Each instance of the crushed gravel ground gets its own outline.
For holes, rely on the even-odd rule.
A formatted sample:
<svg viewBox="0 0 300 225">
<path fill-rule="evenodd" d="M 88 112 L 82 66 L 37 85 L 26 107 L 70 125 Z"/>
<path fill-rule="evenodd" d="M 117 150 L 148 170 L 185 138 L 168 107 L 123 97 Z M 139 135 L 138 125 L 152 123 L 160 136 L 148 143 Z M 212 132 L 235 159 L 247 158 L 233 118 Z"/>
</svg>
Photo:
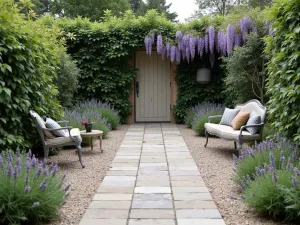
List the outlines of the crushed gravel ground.
<svg viewBox="0 0 300 225">
<path fill-rule="evenodd" d="M 218 138 L 209 138 L 208 146 L 205 149 L 204 146 L 206 139 L 203 137 L 196 136 L 194 131 L 188 128 L 184 125 L 177 125 L 190 151 L 193 156 L 203 178 L 217 206 L 227 225 L 268 225 L 287 224 L 291 225 L 291 223 L 284 223 L 272 220 L 270 217 L 264 217 L 256 213 L 243 204 L 240 200 L 233 200 L 231 196 L 239 196 L 236 187 L 231 179 L 233 171 L 232 172 L 233 162 L 233 154 L 237 153 L 234 149 L 234 143 L 230 141 L 226 141 Z"/>
<path fill-rule="evenodd" d="M 53 221 L 50 225 L 68 225 L 79 224 L 86 210 L 101 182 L 109 168 L 114 157 L 121 143 L 128 128 L 128 125 L 122 125 L 118 130 L 114 130 L 109 133 L 107 138 L 103 140 L 102 144 L 104 152 L 101 155 L 99 148 L 99 140 L 91 152 L 90 147 L 85 147 L 83 154 L 83 162 L 86 167 L 82 169 L 78 160 L 78 157 L 75 153 L 75 149 L 61 150 L 57 156 L 49 157 L 48 162 L 58 162 L 60 173 L 67 173 L 67 183 L 72 184 L 70 195 L 67 199 L 65 204 L 60 208 L 59 213 L 60 218 L 59 221 Z"/>
</svg>

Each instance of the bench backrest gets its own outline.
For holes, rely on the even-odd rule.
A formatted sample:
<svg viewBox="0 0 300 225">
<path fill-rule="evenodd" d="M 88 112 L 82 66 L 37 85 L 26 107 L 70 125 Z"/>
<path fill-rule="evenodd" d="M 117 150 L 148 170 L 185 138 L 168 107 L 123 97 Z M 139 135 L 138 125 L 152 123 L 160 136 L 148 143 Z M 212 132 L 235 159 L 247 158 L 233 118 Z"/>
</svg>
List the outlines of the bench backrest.
<svg viewBox="0 0 300 225">
<path fill-rule="evenodd" d="M 260 116 L 262 121 L 263 122 L 264 122 L 266 115 L 267 110 L 258 100 L 254 99 L 253 99 L 243 104 L 240 104 L 235 107 L 237 109 L 241 109 L 239 110 L 248 112 L 252 113 L 256 113 L 255 114 Z"/>
</svg>

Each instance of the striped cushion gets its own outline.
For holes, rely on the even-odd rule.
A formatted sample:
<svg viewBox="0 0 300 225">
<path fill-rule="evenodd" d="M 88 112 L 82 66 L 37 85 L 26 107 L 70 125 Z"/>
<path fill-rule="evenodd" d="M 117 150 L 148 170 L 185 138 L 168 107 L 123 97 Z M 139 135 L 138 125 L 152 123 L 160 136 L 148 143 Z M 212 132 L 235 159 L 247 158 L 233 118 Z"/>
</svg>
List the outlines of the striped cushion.
<svg viewBox="0 0 300 225">
<path fill-rule="evenodd" d="M 51 129 L 55 129 L 60 128 L 62 127 L 55 121 L 50 118 L 47 118 L 46 121 L 46 127 Z M 67 128 L 66 130 L 62 130 L 52 131 L 53 134 L 59 137 L 65 137 L 70 136 L 65 132 L 68 132 Z"/>
<path fill-rule="evenodd" d="M 222 118 L 219 124 L 224 125 L 232 126 L 232 121 L 239 112 L 241 110 L 237 109 L 233 109 L 225 108 L 225 110 L 223 114 Z"/>
<path fill-rule="evenodd" d="M 251 115 L 246 125 L 260 124 L 261 122 L 261 117 L 255 114 L 251 114 Z M 258 133 L 258 132 L 260 129 L 260 127 L 250 127 L 245 129 L 249 130 L 247 131 L 252 134 L 252 135 Z"/>
</svg>

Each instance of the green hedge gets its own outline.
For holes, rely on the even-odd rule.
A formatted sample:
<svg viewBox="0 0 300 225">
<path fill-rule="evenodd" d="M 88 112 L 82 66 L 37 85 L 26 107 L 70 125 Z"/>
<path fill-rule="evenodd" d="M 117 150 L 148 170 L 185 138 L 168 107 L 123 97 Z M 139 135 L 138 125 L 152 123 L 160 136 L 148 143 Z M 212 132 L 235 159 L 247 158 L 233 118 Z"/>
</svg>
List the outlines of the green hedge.
<svg viewBox="0 0 300 225">
<path fill-rule="evenodd" d="M 31 123 L 29 116 L 29 110 L 33 109 L 43 116 L 48 116 L 56 118 L 61 115 L 61 108 L 56 98 L 58 93 L 53 81 L 56 77 L 56 67 L 59 61 L 58 50 L 64 48 L 58 41 L 59 32 L 45 26 L 39 21 L 31 21 L 29 14 L 27 19 L 19 12 L 19 8 L 11 1 L 0 1 L 0 93 L 0 145 L 1 149 L 11 148 L 15 150 L 15 146 L 28 145 L 28 141 L 35 130 Z M 36 140 L 36 136 L 32 139 Z"/>
<path fill-rule="evenodd" d="M 277 0 L 271 9 L 272 27 L 274 34 L 275 35 L 265 38 L 267 46 L 266 50 L 270 57 L 267 69 L 268 69 L 269 77 L 267 81 L 267 93 L 270 98 L 268 105 L 269 110 L 268 112 L 269 118 L 273 123 L 273 128 L 276 132 L 284 134 L 287 138 L 292 138 L 296 141 L 300 141 L 300 87 L 299 83 L 300 71 L 300 27 L 299 29 L 300 19 L 299 15 L 300 7 L 299 0 Z"/>
</svg>

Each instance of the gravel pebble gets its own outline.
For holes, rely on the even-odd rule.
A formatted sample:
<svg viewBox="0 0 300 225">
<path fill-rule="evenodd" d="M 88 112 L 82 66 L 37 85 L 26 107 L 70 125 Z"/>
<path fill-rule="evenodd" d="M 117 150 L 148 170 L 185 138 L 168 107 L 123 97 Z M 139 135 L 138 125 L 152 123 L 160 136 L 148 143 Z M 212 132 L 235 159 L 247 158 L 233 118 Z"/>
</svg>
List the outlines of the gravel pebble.
<svg viewBox="0 0 300 225">
<path fill-rule="evenodd" d="M 188 128 L 184 125 L 177 125 L 190 151 L 194 158 L 202 176 L 217 206 L 227 225 L 266 225 L 281 224 L 291 225 L 291 223 L 284 223 L 272 220 L 270 217 L 264 217 L 256 213 L 238 200 L 233 200 L 231 196 L 239 196 L 236 187 L 231 179 L 233 171 L 232 172 L 233 164 L 233 154 L 235 154 L 234 145 L 232 141 L 227 141 L 217 138 L 209 138 L 208 147 L 204 148 L 206 138 L 197 136 L 193 130 Z"/>
<path fill-rule="evenodd" d="M 58 162 L 60 173 L 66 173 L 67 177 L 67 183 L 72 184 L 70 194 L 65 203 L 59 210 L 59 220 L 48 223 L 51 225 L 68 225 L 79 224 L 87 208 L 100 184 L 107 172 L 128 128 L 128 125 L 122 125 L 118 130 L 114 130 L 109 133 L 106 139 L 104 139 L 102 144 L 104 152 L 101 155 L 99 148 L 99 144 L 95 145 L 92 152 L 89 147 L 84 148 L 83 157 L 83 162 L 86 167 L 82 169 L 78 160 L 78 156 L 75 153 L 75 149 L 71 149 L 59 151 L 59 155 L 55 156 L 49 157 L 48 162 Z"/>
</svg>

